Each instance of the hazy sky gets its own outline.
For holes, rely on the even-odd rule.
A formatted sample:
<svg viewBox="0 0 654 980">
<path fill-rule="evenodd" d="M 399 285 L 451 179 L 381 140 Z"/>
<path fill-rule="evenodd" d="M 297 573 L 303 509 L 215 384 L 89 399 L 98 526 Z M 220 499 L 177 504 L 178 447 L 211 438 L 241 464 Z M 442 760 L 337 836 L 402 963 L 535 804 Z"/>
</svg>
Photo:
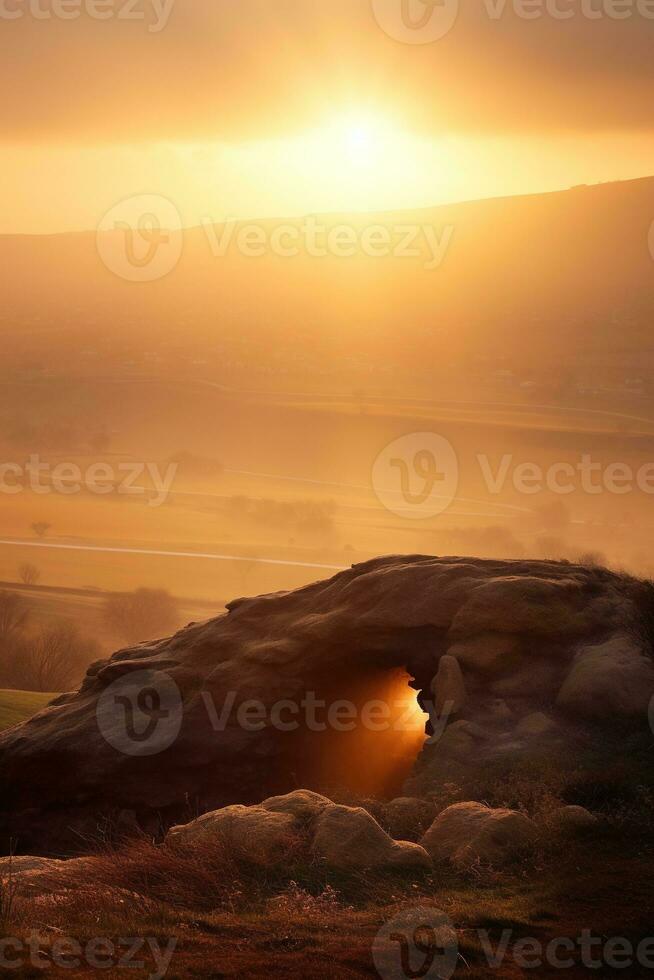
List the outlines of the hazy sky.
<svg viewBox="0 0 654 980">
<path fill-rule="evenodd" d="M 130 194 L 157 193 L 171 197 L 187 222 L 230 216 L 289 214 L 315 210 L 395 208 L 654 173 L 654 0 L 545 0 L 531 0 L 521 8 L 516 0 L 447 0 L 432 10 L 421 0 L 128 0 L 0 0 L 0 80 L 5 96 L 0 106 L 3 182 L 0 197 L 1 231 L 47 231 L 93 227 L 108 208 Z"/>
</svg>

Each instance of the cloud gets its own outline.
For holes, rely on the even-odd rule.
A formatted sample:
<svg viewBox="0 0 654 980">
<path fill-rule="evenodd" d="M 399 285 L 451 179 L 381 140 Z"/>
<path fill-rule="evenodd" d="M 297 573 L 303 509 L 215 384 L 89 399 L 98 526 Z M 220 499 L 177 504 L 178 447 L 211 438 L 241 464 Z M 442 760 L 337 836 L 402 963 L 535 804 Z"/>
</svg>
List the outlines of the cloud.
<svg viewBox="0 0 654 980">
<path fill-rule="evenodd" d="M 395 114 L 426 132 L 452 130 L 510 132 L 651 128 L 654 27 L 653 0 L 574 0 L 543 0 L 551 10 L 574 11 L 571 19 L 559 19 L 546 11 L 536 20 L 517 16 L 511 0 L 462 0 L 452 30 L 434 43 L 415 44 L 396 39 L 374 5 L 385 4 L 395 18 L 402 0 L 0 0 L 0 84 L 5 95 L 0 108 L 0 125 L 5 141 L 131 142 L 157 140 L 238 140 L 289 132 L 343 110 L 365 106 Z M 422 0 L 404 0 L 415 15 L 429 13 Z M 58 8 L 78 17 L 68 20 L 46 16 Z M 620 21 L 606 12 L 620 9 L 630 15 Z M 581 14 L 585 11 L 604 11 L 596 20 Z M 91 17 L 100 10 L 107 19 Z"/>
</svg>

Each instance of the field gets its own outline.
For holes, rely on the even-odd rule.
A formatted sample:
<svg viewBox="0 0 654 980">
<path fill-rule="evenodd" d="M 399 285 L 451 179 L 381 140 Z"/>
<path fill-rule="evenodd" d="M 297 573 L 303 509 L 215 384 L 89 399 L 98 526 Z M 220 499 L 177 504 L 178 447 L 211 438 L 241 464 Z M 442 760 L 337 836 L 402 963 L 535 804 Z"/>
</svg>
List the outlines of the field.
<svg viewBox="0 0 654 980">
<path fill-rule="evenodd" d="M 45 707 L 57 694 L 0 690 L 0 731 L 3 731 L 27 719 Z"/>
<path fill-rule="evenodd" d="M 498 403 L 493 411 L 477 402 L 410 401 L 380 396 L 317 399 L 221 391 L 207 384 L 134 381 L 91 385 L 74 379 L 53 379 L 20 387 L 24 424 L 39 430 L 47 416 L 63 427 L 77 410 L 93 431 L 105 429 L 110 435 L 111 450 L 96 454 L 83 449 L 84 434 L 71 434 L 69 451 L 43 449 L 42 458 L 53 467 L 64 461 L 85 472 L 94 465 L 154 465 L 163 474 L 173 459 L 177 466 L 169 495 L 161 506 L 152 506 L 153 484 L 146 474 L 136 482 L 142 493 L 36 493 L 26 484 L 19 493 L 4 494 L 0 528 L 0 580 L 13 581 L 22 562 L 37 564 L 43 585 L 85 590 L 129 591 L 139 587 L 164 588 L 192 604 L 198 599 L 216 609 L 233 597 L 296 588 L 338 569 L 383 553 L 477 554 L 492 557 L 575 557 L 588 552 L 602 551 L 607 562 L 646 576 L 653 571 L 642 533 L 650 529 L 649 499 L 639 492 L 626 499 L 620 494 L 517 492 L 512 478 L 518 466 L 535 464 L 542 468 L 579 465 L 579 440 L 595 462 L 607 466 L 617 460 L 636 470 L 649 461 L 651 424 L 633 416 Z M 456 499 L 441 513 L 426 516 L 406 506 L 390 511 L 375 491 L 374 462 L 391 443 L 411 432 L 433 432 L 449 441 L 459 461 Z M 480 457 L 493 476 L 499 472 L 509 446 L 512 455 L 501 490 L 488 489 Z M 0 441 L 4 459 L 23 466 L 28 452 Z M 31 526 L 38 521 L 51 525 L 43 539 L 36 536 Z M 12 411 L 6 391 L 1 390 L 0 413 Z M 424 484 L 417 478 L 412 489 L 420 491 Z"/>
</svg>

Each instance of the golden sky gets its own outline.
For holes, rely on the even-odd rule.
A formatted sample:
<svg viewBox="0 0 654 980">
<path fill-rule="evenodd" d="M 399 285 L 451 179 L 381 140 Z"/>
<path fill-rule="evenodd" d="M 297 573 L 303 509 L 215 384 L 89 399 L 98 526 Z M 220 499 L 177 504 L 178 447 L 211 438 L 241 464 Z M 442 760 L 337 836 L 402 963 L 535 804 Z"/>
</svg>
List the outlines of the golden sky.
<svg viewBox="0 0 654 980">
<path fill-rule="evenodd" d="M 525 19 L 514 0 L 444 0 L 443 8 L 432 11 L 420 0 L 404 0 L 416 23 L 431 16 L 450 16 L 451 28 L 427 44 L 397 29 L 401 0 L 129 0 L 52 0 L 0 0 L 0 118 L 2 173 L 0 232 L 51 232 L 95 227 L 105 210 L 131 194 L 155 193 L 171 198 L 188 224 L 211 218 L 289 215 L 310 211 L 385 210 L 482 197 L 554 189 L 580 183 L 643 176 L 654 172 L 653 80 L 654 2 L 648 0 L 581 0 L 543 0 L 541 17 Z"/>
</svg>

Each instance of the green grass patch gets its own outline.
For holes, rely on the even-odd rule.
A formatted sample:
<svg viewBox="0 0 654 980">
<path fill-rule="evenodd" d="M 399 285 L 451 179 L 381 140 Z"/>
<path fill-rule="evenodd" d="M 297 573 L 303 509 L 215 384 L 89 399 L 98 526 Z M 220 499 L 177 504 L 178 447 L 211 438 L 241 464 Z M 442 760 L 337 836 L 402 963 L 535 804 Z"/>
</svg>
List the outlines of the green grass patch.
<svg viewBox="0 0 654 980">
<path fill-rule="evenodd" d="M 58 695 L 49 693 L 28 692 L 7 690 L 0 690 L 0 731 L 3 731 L 31 717 L 42 709 Z"/>
</svg>

